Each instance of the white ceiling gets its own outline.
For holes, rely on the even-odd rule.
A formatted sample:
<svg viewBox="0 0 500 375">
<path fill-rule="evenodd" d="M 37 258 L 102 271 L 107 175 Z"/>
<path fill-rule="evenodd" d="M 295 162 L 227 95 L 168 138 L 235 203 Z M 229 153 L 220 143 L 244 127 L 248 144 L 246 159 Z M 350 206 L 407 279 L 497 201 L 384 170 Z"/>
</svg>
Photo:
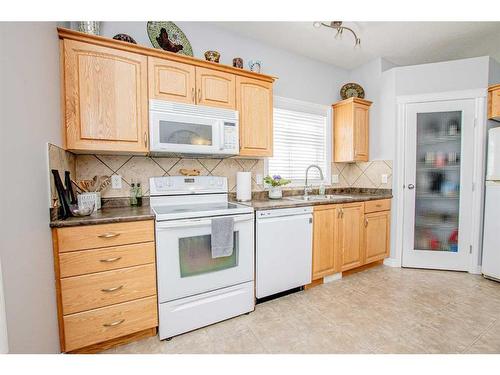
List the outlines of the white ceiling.
<svg viewBox="0 0 500 375">
<path fill-rule="evenodd" d="M 351 33 L 345 32 L 341 40 L 335 39 L 336 30 L 324 27 L 314 28 L 312 22 L 216 22 L 215 24 L 236 33 L 303 55 L 347 69 L 353 69 L 376 58 L 381 57 L 397 65 L 409 65 L 489 55 L 500 61 L 500 22 L 345 22 L 344 25 L 353 28 L 361 39 L 361 49 L 354 49 L 354 39 Z"/>
</svg>

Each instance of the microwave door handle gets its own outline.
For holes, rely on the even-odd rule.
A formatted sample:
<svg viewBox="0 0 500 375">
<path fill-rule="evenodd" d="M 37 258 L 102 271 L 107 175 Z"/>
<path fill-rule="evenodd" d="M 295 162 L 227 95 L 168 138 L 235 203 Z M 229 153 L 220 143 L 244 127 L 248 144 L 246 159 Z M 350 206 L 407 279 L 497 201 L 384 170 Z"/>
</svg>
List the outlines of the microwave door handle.
<svg viewBox="0 0 500 375">
<path fill-rule="evenodd" d="M 219 126 L 219 148 L 221 151 L 224 150 L 225 137 L 224 136 L 224 122 L 222 121 L 220 121 Z"/>
</svg>

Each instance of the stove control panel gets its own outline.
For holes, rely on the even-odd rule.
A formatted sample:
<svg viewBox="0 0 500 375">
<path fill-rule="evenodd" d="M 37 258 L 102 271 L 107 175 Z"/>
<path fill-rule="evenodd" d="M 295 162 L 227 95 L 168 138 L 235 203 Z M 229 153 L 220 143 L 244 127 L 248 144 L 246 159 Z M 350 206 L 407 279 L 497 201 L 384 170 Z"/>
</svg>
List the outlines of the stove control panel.
<svg viewBox="0 0 500 375">
<path fill-rule="evenodd" d="M 213 176 L 165 176 L 161 177 L 150 177 L 150 193 L 152 196 L 159 195 L 171 195 L 194 194 L 221 193 L 228 193 L 227 177 Z"/>
</svg>

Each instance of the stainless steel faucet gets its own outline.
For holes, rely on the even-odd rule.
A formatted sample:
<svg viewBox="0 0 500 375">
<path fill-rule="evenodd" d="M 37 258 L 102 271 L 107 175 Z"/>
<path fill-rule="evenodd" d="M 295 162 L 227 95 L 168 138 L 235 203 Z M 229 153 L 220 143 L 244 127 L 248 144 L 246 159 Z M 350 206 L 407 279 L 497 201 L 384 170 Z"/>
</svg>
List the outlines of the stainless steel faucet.
<svg viewBox="0 0 500 375">
<path fill-rule="evenodd" d="M 319 170 L 321 180 L 324 180 L 323 172 L 319 166 L 315 164 L 310 164 L 306 169 L 306 174 L 304 192 L 304 196 L 307 197 L 309 192 L 313 189 L 308 184 L 308 175 L 309 169 L 314 167 L 315 168 Z"/>
</svg>

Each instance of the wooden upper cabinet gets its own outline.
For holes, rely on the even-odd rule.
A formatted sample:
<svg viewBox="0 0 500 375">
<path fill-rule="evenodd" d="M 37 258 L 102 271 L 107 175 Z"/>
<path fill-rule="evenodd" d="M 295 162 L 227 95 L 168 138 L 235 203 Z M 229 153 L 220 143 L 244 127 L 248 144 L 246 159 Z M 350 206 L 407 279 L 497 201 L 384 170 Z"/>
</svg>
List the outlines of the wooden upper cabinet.
<svg viewBox="0 0 500 375">
<path fill-rule="evenodd" d="M 500 121 L 500 84 L 492 86 L 491 86 L 488 91 L 488 118 L 496 121 Z"/>
<path fill-rule="evenodd" d="M 369 161 L 369 109 L 372 102 L 363 99 L 355 98 L 349 98 L 333 105 L 333 126 L 334 162 L 344 162 Z"/>
<path fill-rule="evenodd" d="M 358 203 L 341 204 L 340 211 L 340 215 L 338 228 L 340 245 L 339 246 L 342 262 L 341 270 L 344 271 L 361 266 L 363 263 L 363 246 L 364 234 L 363 230 L 364 212 L 364 205 L 363 201 Z"/>
<path fill-rule="evenodd" d="M 152 57 L 148 57 L 149 98 L 187 103 L 192 104 L 196 104 L 196 88 L 195 90 L 196 81 L 195 66 L 183 63 Z"/>
<path fill-rule="evenodd" d="M 272 156 L 273 152 L 273 100 L 272 83 L 255 79 L 240 76 L 236 76 L 236 102 L 239 113 L 240 153 L 241 156 L 254 156 L 259 157 Z"/>
<path fill-rule="evenodd" d="M 64 40 L 63 44 L 65 113 L 66 148 L 73 151 L 86 152 L 108 152 L 146 153 L 148 149 L 148 105 L 147 82 L 147 56 L 72 40 Z"/>
<path fill-rule="evenodd" d="M 390 246 L 390 211 L 379 211 L 381 212 L 376 212 L 365 214 L 365 220 L 364 224 L 365 228 L 365 234 L 364 238 L 365 248 L 365 258 L 364 263 L 369 263 L 383 259 L 389 256 Z"/>
<path fill-rule="evenodd" d="M 313 258 L 312 281 L 334 273 L 340 271 L 338 253 L 337 213 L 337 205 L 327 205 L 325 206 L 318 206 L 314 207 L 313 220 Z"/>
<path fill-rule="evenodd" d="M 236 78 L 234 74 L 227 73 L 205 68 L 197 67 L 196 70 L 196 86 L 197 104 L 230 109 L 236 109 L 236 101 L 235 97 L 236 93 Z"/>
</svg>

